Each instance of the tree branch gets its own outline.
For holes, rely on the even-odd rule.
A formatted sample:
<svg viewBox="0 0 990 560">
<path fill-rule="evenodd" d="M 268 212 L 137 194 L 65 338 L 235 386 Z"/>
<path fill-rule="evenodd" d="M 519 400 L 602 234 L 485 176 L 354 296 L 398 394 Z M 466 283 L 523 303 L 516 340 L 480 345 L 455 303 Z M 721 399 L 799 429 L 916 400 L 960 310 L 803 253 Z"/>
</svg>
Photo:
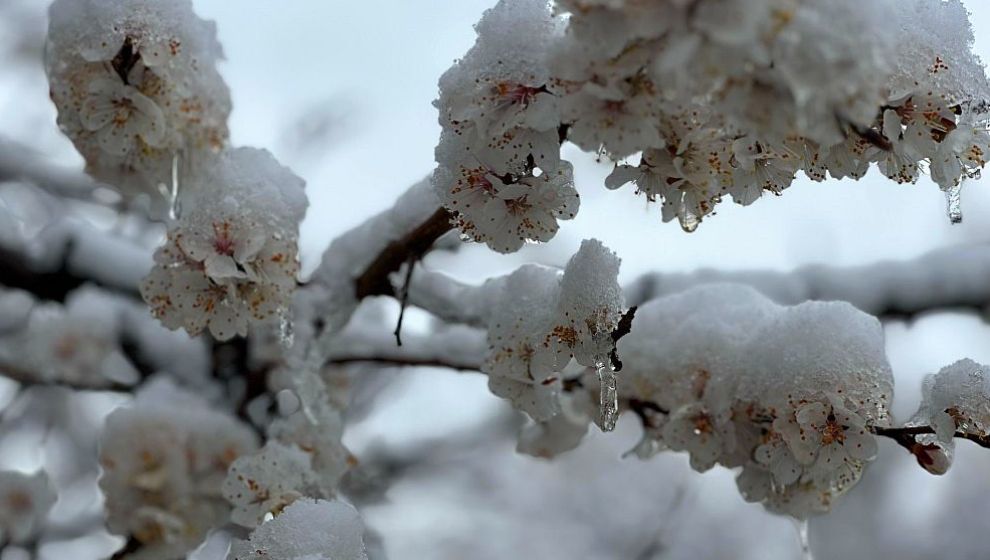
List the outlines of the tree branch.
<svg viewBox="0 0 990 560">
<path fill-rule="evenodd" d="M 440 237 L 452 229 L 449 212 L 441 206 L 430 217 L 402 237 L 391 242 L 382 250 L 355 281 L 355 293 L 359 299 L 377 295 L 396 296 L 389 276 L 400 269 L 402 265 L 420 260 Z"/>
<path fill-rule="evenodd" d="M 141 279 L 152 267 L 152 251 L 131 241 L 74 221 L 53 224 L 41 234 L 41 239 L 25 240 L 23 249 L 0 247 L 0 285 L 19 289 L 32 294 L 39 299 L 62 302 L 71 291 L 87 283 L 94 284 L 108 291 L 127 296 L 132 299 L 139 299 L 138 286 Z M 46 249 L 40 256 L 32 253 L 28 243 L 36 243 Z"/>
<path fill-rule="evenodd" d="M 872 429 L 873 433 L 878 436 L 890 438 L 900 445 L 911 451 L 916 444 L 915 436 L 926 434 L 934 434 L 935 432 L 933 428 L 929 426 L 914 426 L 910 427 L 890 428 L 876 427 Z M 959 431 L 955 431 L 954 436 L 955 438 L 968 440 L 984 448 L 990 448 L 990 435 L 984 436 Z"/>
<path fill-rule="evenodd" d="M 19 254 L 0 246 L 0 285 L 21 290 L 30 293 L 39 299 L 64 302 L 69 293 L 86 283 L 86 279 L 77 276 L 69 272 L 65 258 L 57 269 L 45 272 L 35 270 L 28 266 Z"/>
</svg>

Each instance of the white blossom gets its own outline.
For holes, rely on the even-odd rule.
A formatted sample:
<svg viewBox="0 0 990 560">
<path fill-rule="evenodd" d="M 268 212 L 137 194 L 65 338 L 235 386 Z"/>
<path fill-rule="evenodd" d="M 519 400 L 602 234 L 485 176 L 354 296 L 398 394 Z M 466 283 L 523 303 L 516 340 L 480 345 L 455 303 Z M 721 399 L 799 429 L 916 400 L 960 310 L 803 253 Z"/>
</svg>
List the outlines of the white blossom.
<svg viewBox="0 0 990 560">
<path fill-rule="evenodd" d="M 235 506 L 231 514 L 231 521 L 247 527 L 254 527 L 262 523 L 267 515 L 277 513 L 304 495 L 312 495 L 314 487 L 311 457 L 297 447 L 284 445 L 276 441 L 269 441 L 255 454 L 241 456 L 232 464 L 222 487 L 223 496 Z"/>
<path fill-rule="evenodd" d="M 56 493 L 44 470 L 29 474 L 13 471 L 0 471 L 0 547 L 9 544 L 24 544 L 40 533 L 49 512 L 57 499 Z"/>
</svg>

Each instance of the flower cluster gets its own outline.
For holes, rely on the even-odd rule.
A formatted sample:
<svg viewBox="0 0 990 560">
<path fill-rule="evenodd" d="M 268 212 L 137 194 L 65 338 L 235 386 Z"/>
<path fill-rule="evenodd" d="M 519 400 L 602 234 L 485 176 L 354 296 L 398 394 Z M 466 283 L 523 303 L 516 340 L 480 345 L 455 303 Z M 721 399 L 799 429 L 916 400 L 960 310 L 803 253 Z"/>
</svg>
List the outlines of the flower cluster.
<svg viewBox="0 0 990 560">
<path fill-rule="evenodd" d="M 738 480 L 744 498 L 801 518 L 828 510 L 833 500 L 854 484 L 877 451 L 871 427 L 889 425 L 888 408 L 894 383 L 884 353 L 883 336 L 878 321 L 845 304 L 806 303 L 795 307 L 779 307 L 749 288 L 727 285 L 701 287 L 643 305 L 636 313 L 632 332 L 617 343 L 624 366 L 619 387 L 621 396 L 644 422 L 644 438 L 635 451 L 643 457 L 665 448 L 689 452 L 692 467 L 702 472 L 717 464 L 743 468 Z"/>
<path fill-rule="evenodd" d="M 487 12 L 477 26 L 478 40 L 475 46 L 440 79 L 440 97 L 437 103 L 443 133 L 436 151 L 438 166 L 433 179 L 434 188 L 444 205 L 455 214 L 455 221 L 465 235 L 500 252 L 515 252 L 527 241 L 547 241 L 555 235 L 559 221 L 575 217 L 580 201 L 574 188 L 571 164 L 560 160 L 560 106 L 551 88 L 551 77 L 544 59 L 552 40 L 563 30 L 560 21 L 552 16 L 543 0 L 506 0 Z"/>
<path fill-rule="evenodd" d="M 56 494 L 50 483 L 47 475 L 43 470 L 31 475 L 13 471 L 0 471 L 0 548 L 10 543 L 17 544 L 26 543 L 40 532 L 41 527 L 56 500 Z"/>
<path fill-rule="evenodd" d="M 256 438 L 252 430 L 195 395 L 183 391 L 164 381 L 150 384 L 140 390 L 133 405 L 115 410 L 108 418 L 101 442 L 100 461 L 103 471 L 99 484 L 106 498 L 107 524 L 112 533 L 132 537 L 141 543 L 143 558 L 178 558 L 199 545 L 209 529 L 227 522 L 230 507 L 221 494 L 222 484 L 232 463 L 239 457 L 257 449 Z"/>
<path fill-rule="evenodd" d="M 228 556 L 230 560 L 368 560 L 363 539 L 364 529 L 357 511 L 350 505 L 340 501 L 301 499 L 292 504 L 271 520 L 261 525 L 252 532 L 248 540 L 235 540 Z"/>
<path fill-rule="evenodd" d="M 578 364 L 589 367 L 604 367 L 614 346 L 612 335 L 623 312 L 623 299 L 617 281 L 620 260 L 597 240 L 582 242 L 581 248 L 568 263 L 562 275 L 555 270 L 532 265 L 522 267 L 503 280 L 499 305 L 490 320 L 488 338 L 490 349 L 483 369 L 489 376 L 489 386 L 493 393 L 506 399 L 538 421 L 548 421 L 560 412 L 559 395 L 563 380 L 562 375 L 573 357 Z"/>
<path fill-rule="evenodd" d="M 207 329 L 218 339 L 225 340 L 237 335 L 246 336 L 251 321 L 266 321 L 287 313 L 296 286 L 298 269 L 298 228 L 307 207 L 303 181 L 263 150 L 241 148 L 225 152 L 203 176 L 197 178 L 192 189 L 181 201 L 188 209 L 169 229 L 168 239 L 155 255 L 156 265 L 141 284 L 142 295 L 156 316 L 170 329 L 183 328 L 193 336 Z"/>
<path fill-rule="evenodd" d="M 438 105 L 443 132 L 438 149 L 434 187 L 464 233 L 502 252 L 517 250 L 525 240 L 541 241 L 555 234 L 557 217 L 570 217 L 577 209 L 576 194 L 556 188 L 537 198 L 531 189 L 514 187 L 535 168 L 553 172 L 561 166 L 557 142 L 566 140 L 618 163 L 605 185 L 613 189 L 630 182 L 651 201 L 661 201 L 663 221 L 676 219 L 690 232 L 727 196 L 746 206 L 766 192 L 781 194 L 801 171 L 812 180 L 863 176 L 873 163 L 892 181 L 915 182 L 926 165 L 936 183 L 950 193 L 984 167 L 990 144 L 987 113 L 990 91 L 981 63 L 972 54 L 972 33 L 966 12 L 959 0 L 943 2 L 878 0 L 867 4 L 850 0 L 661 0 L 654 2 L 564 0 L 555 14 L 540 0 L 504 0 L 481 19 L 476 46 L 441 79 Z M 638 165 L 623 161 L 639 154 Z"/>
<path fill-rule="evenodd" d="M 161 192 L 170 190 L 174 178 L 183 178 L 217 154 L 227 144 L 227 119 L 231 106 L 229 92 L 215 66 L 222 57 L 214 23 L 201 20 L 194 14 L 190 0 L 169 2 L 106 0 L 58 0 L 51 6 L 46 63 L 52 98 L 57 108 L 59 125 L 86 160 L 88 170 L 94 177 L 117 187 L 125 196 L 148 195 L 153 213 L 160 216 L 168 206 Z"/>
</svg>

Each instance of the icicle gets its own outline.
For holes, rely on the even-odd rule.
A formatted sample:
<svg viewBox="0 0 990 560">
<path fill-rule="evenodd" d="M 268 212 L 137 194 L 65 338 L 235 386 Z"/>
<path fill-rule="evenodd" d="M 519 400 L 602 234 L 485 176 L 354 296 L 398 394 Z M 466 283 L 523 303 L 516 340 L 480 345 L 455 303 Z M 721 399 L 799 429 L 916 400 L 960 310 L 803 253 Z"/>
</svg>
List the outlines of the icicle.
<svg viewBox="0 0 990 560">
<path fill-rule="evenodd" d="M 181 212 L 179 201 L 179 171 L 180 157 L 178 153 L 175 153 L 172 158 L 171 175 L 171 187 L 168 195 L 169 201 L 169 218 L 172 220 L 177 220 Z"/>
<path fill-rule="evenodd" d="M 610 361 L 607 357 L 596 360 L 597 371 L 600 383 L 600 414 L 599 425 L 602 431 L 607 432 L 614 431 L 618 417 L 618 398 L 615 372 Z"/>
<path fill-rule="evenodd" d="M 284 349 L 288 349 L 292 347 L 294 343 L 294 327 L 291 315 L 291 310 L 287 308 L 282 308 L 278 310 L 279 322 L 279 340 L 281 345 Z"/>
<path fill-rule="evenodd" d="M 801 546 L 802 560 L 815 560 L 811 550 L 809 538 L 809 525 L 807 519 L 804 520 L 795 520 L 796 527 L 798 532 L 799 541 Z"/>
<path fill-rule="evenodd" d="M 946 196 L 948 216 L 952 224 L 958 224 L 962 222 L 963 218 L 961 206 L 961 196 L 962 182 L 944 190 Z"/>
</svg>

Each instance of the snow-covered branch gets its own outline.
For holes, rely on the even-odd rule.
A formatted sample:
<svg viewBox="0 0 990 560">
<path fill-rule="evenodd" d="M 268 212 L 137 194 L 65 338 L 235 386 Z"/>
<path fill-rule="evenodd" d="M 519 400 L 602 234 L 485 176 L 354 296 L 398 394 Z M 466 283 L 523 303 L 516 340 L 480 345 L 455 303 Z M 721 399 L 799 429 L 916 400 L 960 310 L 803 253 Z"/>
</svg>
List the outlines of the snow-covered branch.
<svg viewBox="0 0 990 560">
<path fill-rule="evenodd" d="M 779 304 L 795 305 L 805 301 L 847 301 L 864 312 L 883 318 L 909 318 L 925 312 L 958 308 L 972 309 L 984 314 L 990 304 L 990 245 L 980 244 L 939 249 L 909 261 L 891 261 L 856 267 L 808 266 L 789 272 L 761 271 L 745 271 L 731 272 L 705 269 L 690 273 L 651 273 L 636 280 L 624 288 L 629 304 L 639 304 L 652 299 L 681 292 L 701 284 L 732 283 L 749 285 Z"/>
<path fill-rule="evenodd" d="M 7 181 L 23 181 L 34 185 L 58 197 L 95 202 L 94 193 L 102 188 L 109 194 L 109 187 L 102 185 L 83 172 L 64 167 L 49 160 L 31 148 L 8 138 L 0 137 L 0 183 Z"/>
<path fill-rule="evenodd" d="M 0 285 L 32 292 L 41 299 L 61 301 L 73 290 L 88 282 L 109 290 L 136 297 L 139 282 L 151 265 L 151 251 L 122 236 L 99 230 L 78 220 L 68 219 L 62 222 L 51 224 L 37 239 L 21 240 L 7 247 L 0 245 Z"/>
</svg>

